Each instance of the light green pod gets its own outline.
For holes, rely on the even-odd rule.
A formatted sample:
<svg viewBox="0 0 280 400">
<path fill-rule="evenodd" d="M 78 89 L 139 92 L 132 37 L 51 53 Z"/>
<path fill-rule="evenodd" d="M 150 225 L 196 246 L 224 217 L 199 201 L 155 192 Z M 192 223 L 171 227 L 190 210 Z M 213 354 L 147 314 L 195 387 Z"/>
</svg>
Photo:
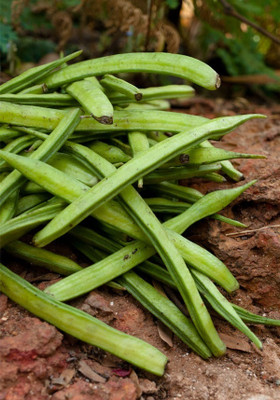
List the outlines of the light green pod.
<svg viewBox="0 0 280 400">
<path fill-rule="evenodd" d="M 13 140 L 23 135 L 19 131 L 18 130 L 10 128 L 10 127 L 1 126 L 0 129 L 0 142 L 8 143 Z"/>
<path fill-rule="evenodd" d="M 203 358 L 208 358 L 212 355 L 209 350 L 202 340 L 194 326 L 190 320 L 166 297 L 161 294 L 151 285 L 138 276 L 135 272 L 130 271 L 124 274 L 116 280 L 116 281 L 126 288 L 129 293 L 133 295 L 141 304 L 160 320 L 167 326 L 186 344 Z"/>
<path fill-rule="evenodd" d="M 150 101 L 163 99 L 184 98 L 188 98 L 194 96 L 194 90 L 191 86 L 185 85 L 165 85 L 167 86 L 153 87 L 145 88 L 140 90 L 142 95 L 141 102 L 145 102 Z M 117 104 L 119 105 L 128 101 L 127 96 L 124 96 L 118 93 L 109 93 L 108 96 L 113 104 Z"/>
<path fill-rule="evenodd" d="M 207 194 L 200 199 L 196 202 L 187 210 L 183 213 L 176 217 L 172 219 L 172 222 L 166 221 L 166 227 L 176 231 L 177 232 L 182 233 L 191 225 L 195 222 L 205 217 L 213 214 L 219 211 L 224 208 L 234 200 L 246 190 L 256 182 L 256 179 L 244 185 L 236 188 L 222 190 L 218 190 Z"/>
<path fill-rule="evenodd" d="M 46 93 L 48 92 L 48 88 L 43 84 L 36 84 L 38 85 L 31 86 L 19 92 L 21 94 L 41 94 Z"/>
<path fill-rule="evenodd" d="M 100 81 L 101 85 L 105 86 L 105 88 L 109 89 L 108 94 L 112 91 L 114 91 L 118 92 L 122 94 L 126 97 L 130 99 L 134 99 L 139 102 L 142 98 L 142 94 L 140 90 L 135 86 L 124 80 L 109 74 L 106 74 Z"/>
<path fill-rule="evenodd" d="M 81 162 L 77 159 L 70 155 L 58 152 L 48 162 L 48 164 L 70 176 L 78 180 L 86 185 L 90 187 L 94 186 L 98 182 L 98 178 L 92 174 L 92 172 Z"/>
<path fill-rule="evenodd" d="M 116 330 L 86 313 L 80 310 L 55 300 L 0 264 L 0 290 L 12 300 L 19 304 L 35 315 L 47 321 L 63 331 L 78 339 L 107 351 L 129 362 L 138 367 L 160 376 L 163 375 L 165 366 L 167 362 L 166 356 L 157 349 L 149 344 L 137 338 Z"/>
<path fill-rule="evenodd" d="M 105 158 L 107 160 L 112 163 L 119 163 L 119 162 L 123 163 L 128 161 L 132 158 L 127 154 L 126 154 L 123 150 L 116 146 L 99 141 L 95 141 L 87 143 L 87 146 L 98 154 Z"/>
<path fill-rule="evenodd" d="M 19 215 L 32 208 L 50 199 L 50 195 L 47 193 L 39 193 L 37 194 L 33 194 L 24 196 L 20 198 L 19 199 L 17 205 L 15 216 Z"/>
<path fill-rule="evenodd" d="M 51 251 L 43 249 L 39 249 L 20 241 L 15 241 L 8 244 L 4 247 L 5 251 L 13 256 L 26 261 L 33 265 L 43 267 L 63 275 L 68 275 L 83 269 L 77 263 L 70 259 L 64 256 L 57 254 L 51 252 Z"/>
<path fill-rule="evenodd" d="M 16 240 L 32 229 L 51 219 L 61 211 L 65 206 L 65 204 L 62 200 L 56 199 L 47 202 L 43 207 L 37 208 L 33 211 L 27 212 L 9 220 L 4 223 L 0 226 L 0 248 L 11 242 Z"/>
<path fill-rule="evenodd" d="M 77 108 L 78 103 L 70 95 L 57 93 L 53 93 L 49 94 L 0 94 L 0 101 L 10 102 L 12 103 L 26 105 L 30 105 L 48 107 L 63 107 L 76 106 Z"/>
<path fill-rule="evenodd" d="M 85 111 L 85 112 L 89 114 L 95 119 L 102 124 L 113 124 L 113 107 L 110 101 L 104 93 L 100 88 L 98 82 L 92 81 L 94 80 L 85 79 L 73 83 L 66 87 L 66 91 L 81 104 Z"/>
<path fill-rule="evenodd" d="M 215 172 L 221 169 L 220 164 L 216 163 L 215 164 L 211 164 L 195 166 L 185 167 L 161 168 L 157 170 L 152 172 L 144 177 L 144 184 L 157 184 L 164 181 L 171 181 L 191 178 L 194 177 L 203 177 L 207 176 L 210 172 Z"/>
<path fill-rule="evenodd" d="M 24 135 L 17 138 L 8 143 L 5 147 L 2 148 L 3 151 L 6 151 L 11 152 L 17 154 L 21 152 L 23 150 L 34 144 L 35 140 L 32 136 L 28 135 Z M 5 172 L 10 170 L 11 169 L 9 165 L 5 162 L 2 160 L 0 160 L 0 172 Z"/>
<path fill-rule="evenodd" d="M 0 86 L 0 94 L 9 93 L 15 93 L 21 91 L 27 87 L 32 85 L 39 80 L 45 78 L 51 71 L 69 61 L 80 55 L 82 51 L 78 51 L 67 56 L 49 63 L 32 68 L 24 72 L 18 76 L 6 82 Z"/>
<path fill-rule="evenodd" d="M 2 224 L 11 219 L 15 214 L 17 206 L 19 191 L 20 190 L 17 190 L 4 202 L 0 208 L 0 224 Z"/>
<path fill-rule="evenodd" d="M 128 135 L 129 142 L 133 155 L 133 157 L 136 157 L 143 152 L 149 149 L 149 142 L 147 137 L 145 133 L 141 132 L 130 132 Z M 143 186 L 143 178 L 138 179 L 138 188 L 142 188 Z"/>
<path fill-rule="evenodd" d="M 156 52 L 158 53 L 130 53 L 114 55 L 85 61 L 71 65 L 59 71 L 50 74 L 44 81 L 48 88 L 52 89 L 61 85 L 81 79 L 90 76 L 95 76 L 107 74 L 112 74 L 124 72 L 140 72 L 155 73 L 176 76 L 188 80 L 197 84 L 210 90 L 214 90 L 220 86 L 220 78 L 214 70 L 206 64 L 196 59 L 184 55 L 164 53 Z"/>
<path fill-rule="evenodd" d="M 94 140 L 88 134 L 105 132 L 108 137 L 112 133 L 128 131 L 163 131 L 178 132 L 198 126 L 209 121 L 208 119 L 199 116 L 163 111 L 139 111 L 134 110 L 130 111 L 114 111 L 114 123 L 110 125 L 100 124 L 92 118 L 85 118 L 81 120 L 76 129 L 79 132 L 85 132 L 89 140 Z M 68 111 L 36 106 L 21 105 L 5 102 L 0 102 L 0 123 L 4 123 L 28 127 L 50 131 L 55 128 Z"/>
<path fill-rule="evenodd" d="M 73 132 L 78 124 L 80 120 L 80 115 L 81 113 L 79 109 L 71 109 L 65 113 L 63 118 L 57 126 L 53 131 L 37 150 L 33 152 L 30 156 L 30 158 L 39 159 L 46 161 L 52 157 L 61 147 L 68 138 Z M 12 171 L 0 184 L 0 206 L 9 196 L 9 195 L 19 188 L 24 184 L 26 180 L 19 171 Z"/>
</svg>

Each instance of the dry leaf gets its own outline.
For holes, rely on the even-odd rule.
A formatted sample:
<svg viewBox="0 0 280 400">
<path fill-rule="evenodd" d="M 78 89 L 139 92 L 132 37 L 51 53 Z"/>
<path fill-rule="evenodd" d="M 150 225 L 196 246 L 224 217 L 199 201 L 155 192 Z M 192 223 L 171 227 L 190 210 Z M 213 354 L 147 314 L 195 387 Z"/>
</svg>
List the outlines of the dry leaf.
<svg viewBox="0 0 280 400">
<path fill-rule="evenodd" d="M 65 369 L 58 378 L 53 378 L 51 379 L 51 383 L 52 385 L 56 385 L 63 386 L 64 387 L 68 385 L 74 376 L 76 372 L 74 369 Z"/>
<path fill-rule="evenodd" d="M 220 336 L 222 340 L 228 348 L 245 352 L 252 352 L 252 349 L 250 345 L 247 340 L 244 339 L 239 337 L 236 337 L 222 333 L 220 333 L 219 336 Z"/>
<path fill-rule="evenodd" d="M 173 334 L 171 330 L 165 325 L 160 321 L 158 319 L 157 326 L 158 332 L 161 339 L 171 347 L 173 347 Z"/>
<path fill-rule="evenodd" d="M 140 386 L 138 376 L 134 370 L 132 369 L 129 377 L 133 382 L 135 385 L 137 394 L 137 398 L 139 398 L 142 394 L 142 390 Z"/>
<path fill-rule="evenodd" d="M 82 360 L 79 362 L 79 366 L 78 371 L 83 374 L 83 375 L 89 379 L 94 382 L 101 383 L 105 383 L 106 381 L 106 379 L 100 375 L 95 372 L 85 361 Z"/>
</svg>

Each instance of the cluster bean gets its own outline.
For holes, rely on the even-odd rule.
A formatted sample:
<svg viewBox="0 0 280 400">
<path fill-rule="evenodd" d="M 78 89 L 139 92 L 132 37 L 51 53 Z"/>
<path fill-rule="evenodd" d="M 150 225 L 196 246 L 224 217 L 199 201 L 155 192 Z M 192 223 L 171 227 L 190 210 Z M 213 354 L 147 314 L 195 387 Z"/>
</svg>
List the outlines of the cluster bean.
<svg viewBox="0 0 280 400">
<path fill-rule="evenodd" d="M 0 263 L 0 290 L 28 310 L 77 338 L 106 350 L 135 365 L 157 375 L 163 375 L 167 357 L 152 346 L 136 338 L 117 331 L 87 314 L 63 303 L 105 284 L 120 290 L 126 290 L 195 352 L 204 358 L 222 355 L 227 350 L 215 327 L 211 314 L 212 309 L 247 336 L 259 349 L 263 345 L 245 323 L 257 323 L 279 325 L 279 321 L 257 316 L 230 302 L 221 294 L 216 285 L 231 293 L 239 287 L 238 282 L 226 266 L 210 252 L 183 236 L 188 227 L 204 218 L 210 217 L 237 227 L 244 227 L 244 223 L 222 216 L 219 212 L 254 184 L 255 180 L 238 187 L 228 187 L 227 178 L 238 182 L 244 177 L 229 161 L 238 158 L 263 158 L 262 155 L 243 154 L 216 148 L 210 140 L 217 140 L 250 119 L 264 117 L 257 114 L 223 117 L 210 120 L 204 117 L 164 111 L 170 107 L 168 99 L 187 97 L 194 95 L 193 87 L 184 84 L 145 88 L 139 88 L 115 75 L 119 73 L 140 72 L 172 75 L 212 90 L 220 86 L 220 78 L 214 70 L 200 61 L 186 56 L 163 53 L 139 53 L 114 55 L 97 59 L 67 64 L 81 53 L 77 52 L 53 62 L 30 70 L 0 86 L 0 246 L 4 253 L 66 276 L 42 292 Z M 67 236 L 68 243 L 88 258 L 89 266 L 85 269 L 72 260 L 42 248 L 61 236 Z M 193 188 L 180 186 L 178 180 L 192 178 L 222 183 L 226 187 L 204 195 Z M 188 310 L 188 319 L 170 299 L 157 291 L 151 284 L 151 278 L 177 290 Z M 21 240 L 22 236 L 36 228 L 31 244 Z M 82 222 L 89 217 L 86 227 Z"/>
</svg>

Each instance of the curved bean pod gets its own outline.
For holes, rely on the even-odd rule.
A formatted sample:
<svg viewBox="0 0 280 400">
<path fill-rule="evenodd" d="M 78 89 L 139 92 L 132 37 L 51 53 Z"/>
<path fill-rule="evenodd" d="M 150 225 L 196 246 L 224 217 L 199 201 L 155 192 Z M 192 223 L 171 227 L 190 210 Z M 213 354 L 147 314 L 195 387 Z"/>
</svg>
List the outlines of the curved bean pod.
<svg viewBox="0 0 280 400">
<path fill-rule="evenodd" d="M 76 106 L 77 108 L 78 103 L 70 95 L 57 93 L 45 94 L 13 94 L 7 93 L 9 94 L 0 94 L 0 101 L 9 102 L 24 105 L 44 106 L 47 107 L 63 107 Z"/>
<path fill-rule="evenodd" d="M 0 290 L 11 299 L 39 317 L 44 319 L 63 331 L 85 342 L 103 349 L 139 367 L 159 376 L 163 375 L 167 360 L 166 356 L 157 349 L 149 344 L 137 338 L 116 330 L 86 313 L 73 307 L 62 303 L 55 300 L 0 264 Z"/>
<path fill-rule="evenodd" d="M 102 85 L 106 87 L 105 88 L 109 89 L 109 94 L 111 90 L 118 92 L 124 95 L 130 99 L 134 99 L 139 102 L 142 98 L 142 94 L 140 90 L 135 86 L 124 80 L 109 74 L 106 74 L 100 81 L 101 86 Z"/>
<path fill-rule="evenodd" d="M 196 202 L 187 210 L 178 217 L 178 216 L 172 219 L 172 222 L 167 221 L 165 226 L 179 233 L 183 233 L 187 228 L 195 222 L 205 217 L 215 213 L 219 211 L 224 208 L 234 200 L 247 189 L 255 183 L 256 183 L 256 179 L 244 185 L 236 188 L 222 190 L 218 190 L 207 194 L 200 199 Z"/>
<path fill-rule="evenodd" d="M 161 99 L 184 98 L 190 97 L 194 95 L 194 90 L 191 86 L 185 85 L 165 85 L 167 86 L 153 87 L 140 89 L 142 96 L 141 102 L 151 101 Z M 108 93 L 108 96 L 113 104 L 122 104 L 128 102 L 128 96 L 124 96 L 118 93 Z"/>
<path fill-rule="evenodd" d="M 35 67 L 28 70 L 24 72 L 18 76 L 6 82 L 0 86 L 0 94 L 5 93 L 14 93 L 22 90 L 31 85 L 35 82 L 43 78 L 50 73 L 49 72 L 80 55 L 82 51 L 78 51 L 67 56 L 46 64 Z"/>
<path fill-rule="evenodd" d="M 13 256 L 23 260 L 27 261 L 33 265 L 40 266 L 63 275 L 69 275 L 83 269 L 77 263 L 70 259 L 61 255 L 53 253 L 50 251 L 43 249 L 39 249 L 20 241 L 15 241 L 8 244 L 4 247 L 4 250 Z"/>
<path fill-rule="evenodd" d="M 163 111 L 114 111 L 114 123 L 110 125 L 101 124 L 91 118 L 86 118 L 81 120 L 76 129 L 78 132 L 108 132 L 108 137 L 110 132 L 119 132 L 136 130 L 143 131 L 152 130 L 177 132 L 195 127 L 209 121 L 208 119 L 199 116 Z M 15 125 L 21 125 L 27 127 L 45 129 L 49 131 L 54 129 L 65 115 L 66 111 L 36 106 L 21 105 L 5 102 L 0 102 L 0 122 Z"/>
<path fill-rule="evenodd" d="M 248 115 L 244 116 L 239 116 L 218 118 L 195 129 L 187 132 L 182 132 L 166 140 L 159 143 L 137 157 L 129 161 L 109 177 L 102 180 L 81 197 L 69 205 L 61 214 L 48 224 L 45 228 L 35 235 L 34 242 L 37 246 L 42 247 L 51 241 L 67 232 L 90 214 L 95 209 L 122 191 L 127 186 L 165 162 L 177 155 L 188 148 L 198 144 L 202 141 L 211 137 L 219 138 L 226 133 L 249 119 L 263 117 L 259 115 Z"/>
<path fill-rule="evenodd" d="M 66 87 L 66 91 L 80 103 L 86 112 L 89 114 L 101 124 L 113 124 L 113 107 L 111 103 L 103 91 L 100 89 L 98 81 L 94 78 L 96 80 L 90 79 L 92 80 L 86 79 L 75 82 Z"/>
<path fill-rule="evenodd" d="M 60 148 L 68 138 L 75 129 L 79 122 L 81 113 L 79 109 L 73 109 L 64 114 L 64 117 L 61 121 L 53 131 L 37 150 L 31 154 L 30 158 L 35 159 L 41 159 L 45 161 L 51 158 Z M 12 171 L 0 184 L 0 206 L 9 196 L 9 195 L 24 184 L 26 180 L 19 171 Z"/>
<path fill-rule="evenodd" d="M 51 89 L 86 77 L 125 72 L 143 72 L 165 74 L 179 77 L 195 83 L 210 90 L 214 90 L 220 86 L 220 79 L 216 72 L 210 67 L 204 63 L 196 59 L 184 55 L 164 53 L 156 52 L 158 53 L 133 53 L 119 54 L 81 62 L 69 66 L 49 75 L 44 81 L 48 88 Z"/>
</svg>

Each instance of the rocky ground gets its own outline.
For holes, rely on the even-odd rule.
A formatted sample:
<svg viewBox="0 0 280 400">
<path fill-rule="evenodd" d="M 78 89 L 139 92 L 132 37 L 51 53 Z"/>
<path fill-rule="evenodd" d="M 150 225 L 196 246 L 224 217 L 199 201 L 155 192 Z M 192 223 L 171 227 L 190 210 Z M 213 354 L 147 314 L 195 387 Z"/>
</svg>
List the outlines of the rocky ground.
<svg viewBox="0 0 280 400">
<path fill-rule="evenodd" d="M 105 287 L 94 291 L 71 303 L 118 329 L 141 338 L 156 346 L 168 356 L 169 362 L 164 377 L 158 378 L 128 365 L 115 357 L 60 332 L 55 328 L 31 315 L 22 308 L 9 301 L 4 294 L 0 294 L 0 400 L 137 400 L 185 399 L 194 400 L 280 400 L 280 328 L 272 327 L 252 326 L 253 331 L 263 340 L 263 350 L 259 351 L 240 333 L 215 316 L 215 323 L 228 347 L 227 355 L 219 359 L 202 360 L 168 332 L 126 292 L 117 292 Z M 279 161 L 280 139 L 280 105 L 269 106 L 251 105 L 243 99 L 227 102 L 221 99 L 202 101 L 198 99 L 185 103 L 182 111 L 213 117 L 219 115 L 232 115 L 236 113 L 261 112 L 269 117 L 265 120 L 256 120 L 249 122 L 224 138 L 218 146 L 236 151 L 265 154 L 268 158 L 264 160 L 243 160 L 235 163 L 244 174 L 246 181 L 257 178 L 258 182 L 222 213 L 248 224 L 248 229 L 241 230 L 214 220 L 208 220 L 195 224 L 188 232 L 188 237 L 209 249 L 226 263 L 240 282 L 240 288 L 230 299 L 256 313 L 280 319 L 280 274 L 279 270 L 280 248 L 280 165 Z M 42 288 L 60 276 L 41 269 L 35 269 L 21 262 L 3 257 L 3 262 L 29 281 Z M 219 188 L 231 187 L 233 183 L 217 184 L 200 181 L 193 181 L 193 186 L 204 192 Z M 77 255 L 65 246 L 60 250 L 77 260 Z"/>
</svg>

